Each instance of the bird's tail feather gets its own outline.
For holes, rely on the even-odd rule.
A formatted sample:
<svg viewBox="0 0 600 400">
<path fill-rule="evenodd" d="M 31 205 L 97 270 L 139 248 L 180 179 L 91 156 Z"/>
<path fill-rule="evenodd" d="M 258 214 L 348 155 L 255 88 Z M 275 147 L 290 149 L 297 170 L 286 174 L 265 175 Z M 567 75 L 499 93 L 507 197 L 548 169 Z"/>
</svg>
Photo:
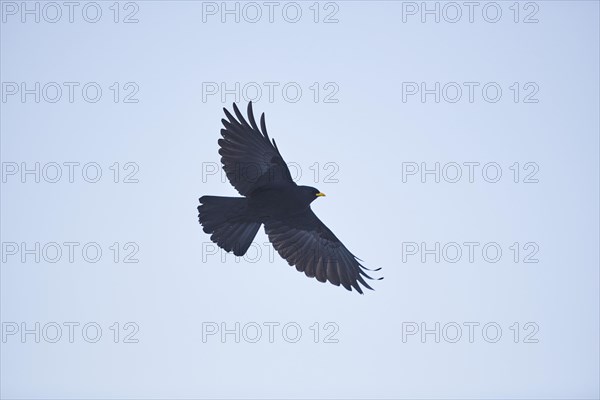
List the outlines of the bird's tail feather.
<svg viewBox="0 0 600 400">
<path fill-rule="evenodd" d="M 243 256 L 250 246 L 260 227 L 261 223 L 255 221 L 248 215 L 247 210 L 248 199 L 244 198 L 221 197 L 215 196 L 204 196 L 199 199 L 201 204 L 198 208 L 199 216 L 199 221 L 203 228 L 204 232 L 211 234 L 211 240 L 226 251 L 232 251 L 237 256 Z"/>
</svg>

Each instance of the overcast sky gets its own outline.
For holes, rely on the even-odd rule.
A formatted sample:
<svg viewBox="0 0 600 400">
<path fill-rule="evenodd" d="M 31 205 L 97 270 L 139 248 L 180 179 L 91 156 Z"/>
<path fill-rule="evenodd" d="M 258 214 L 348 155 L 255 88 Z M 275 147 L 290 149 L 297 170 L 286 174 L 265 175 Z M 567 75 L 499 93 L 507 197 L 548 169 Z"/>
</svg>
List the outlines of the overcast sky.
<svg viewBox="0 0 600 400">
<path fill-rule="evenodd" d="M 599 397 L 598 118 L 599 23 L 597 2 L 478 3 L 474 5 L 410 2 L 251 3 L 193 2 L 142 1 L 129 3 L 80 3 L 72 8 L 38 3 L 2 2 L 1 51 L 2 266 L 1 271 L 1 396 L 9 398 L 200 398 L 205 397 L 434 398 L 595 398 Z M 313 202 L 313 210 L 358 258 L 385 277 L 362 296 L 303 276 L 274 253 L 262 229 L 247 255 L 239 260 L 218 250 L 198 225 L 196 208 L 200 195 L 238 195 L 221 173 L 217 144 L 223 111 L 236 99 L 243 110 L 251 99 L 256 113 L 266 112 L 267 127 L 300 184 L 315 186 L 328 195 Z"/>
</svg>

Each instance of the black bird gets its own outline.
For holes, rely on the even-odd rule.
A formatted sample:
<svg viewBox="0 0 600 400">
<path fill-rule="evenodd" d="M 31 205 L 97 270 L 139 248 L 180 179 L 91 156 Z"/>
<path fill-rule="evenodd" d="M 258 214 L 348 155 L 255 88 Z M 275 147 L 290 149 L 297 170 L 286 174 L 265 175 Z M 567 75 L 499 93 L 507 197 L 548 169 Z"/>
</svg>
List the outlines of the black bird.
<svg viewBox="0 0 600 400">
<path fill-rule="evenodd" d="M 237 119 L 224 107 L 227 120 L 221 119 L 225 129 L 221 129 L 222 139 L 218 140 L 223 167 L 230 182 L 243 198 L 202 196 L 198 207 L 199 221 L 206 233 L 211 234 L 211 240 L 228 252 L 232 251 L 237 256 L 244 256 L 262 223 L 270 241 L 281 256 L 299 271 L 322 282 L 328 281 L 337 286 L 341 285 L 349 291 L 353 289 L 363 294 L 360 284 L 372 290 L 363 277 L 373 279 L 363 271 L 367 269 L 359 261 L 311 210 L 310 205 L 314 200 L 325 195 L 316 188 L 298 185 L 292 180 L 290 172 L 277 147 L 275 140 L 270 140 L 266 128 L 264 113 L 260 117 L 260 130 L 255 121 L 251 101 L 248 105 L 248 124 L 234 102 L 233 107 Z"/>
</svg>

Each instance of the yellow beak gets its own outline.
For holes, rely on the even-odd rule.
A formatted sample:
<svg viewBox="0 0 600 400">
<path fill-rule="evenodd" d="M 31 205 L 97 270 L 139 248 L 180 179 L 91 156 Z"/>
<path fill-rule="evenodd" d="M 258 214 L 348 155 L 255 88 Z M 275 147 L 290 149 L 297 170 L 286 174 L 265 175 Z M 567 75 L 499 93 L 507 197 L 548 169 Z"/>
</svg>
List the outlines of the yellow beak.
<svg viewBox="0 0 600 400">
<path fill-rule="evenodd" d="M 324 193 L 320 192 L 315 195 L 318 197 L 325 197 L 326 195 Z"/>
</svg>

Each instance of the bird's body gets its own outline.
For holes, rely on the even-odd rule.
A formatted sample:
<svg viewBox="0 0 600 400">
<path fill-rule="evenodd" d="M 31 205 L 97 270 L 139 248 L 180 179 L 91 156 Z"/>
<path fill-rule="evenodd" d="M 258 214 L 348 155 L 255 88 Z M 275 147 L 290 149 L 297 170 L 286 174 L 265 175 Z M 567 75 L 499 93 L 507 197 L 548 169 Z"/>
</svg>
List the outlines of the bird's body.
<svg viewBox="0 0 600 400">
<path fill-rule="evenodd" d="M 226 129 L 220 130 L 223 138 L 219 140 L 221 159 L 228 179 L 243 197 L 204 196 L 200 198 L 199 219 L 206 233 L 211 233 L 211 240 L 227 251 L 233 251 L 238 257 L 246 253 L 261 225 L 265 226 L 265 231 L 274 247 L 289 264 L 322 282 L 329 280 L 334 285 L 341 285 L 350 290 L 354 289 L 362 293 L 359 283 L 371 289 L 362 277 L 371 278 L 362 270 L 365 269 L 330 230 L 323 224 L 313 212 L 310 205 L 315 199 L 325 195 L 315 188 L 297 185 L 291 178 L 289 170 L 274 141 L 269 141 L 263 113 L 260 130 L 254 119 L 251 102 L 248 106 L 249 124 L 244 118 L 234 103 L 233 107 L 237 120 L 224 108 L 228 120 L 222 120 Z"/>
<path fill-rule="evenodd" d="M 311 187 L 293 185 L 274 185 L 256 190 L 247 197 L 249 201 L 249 207 L 254 213 L 260 217 L 262 223 L 269 219 L 285 218 L 303 212 L 310 207 L 310 203 L 316 198 Z M 308 192 L 308 196 L 304 194 Z M 306 190 L 307 188 L 312 190 Z"/>
</svg>

